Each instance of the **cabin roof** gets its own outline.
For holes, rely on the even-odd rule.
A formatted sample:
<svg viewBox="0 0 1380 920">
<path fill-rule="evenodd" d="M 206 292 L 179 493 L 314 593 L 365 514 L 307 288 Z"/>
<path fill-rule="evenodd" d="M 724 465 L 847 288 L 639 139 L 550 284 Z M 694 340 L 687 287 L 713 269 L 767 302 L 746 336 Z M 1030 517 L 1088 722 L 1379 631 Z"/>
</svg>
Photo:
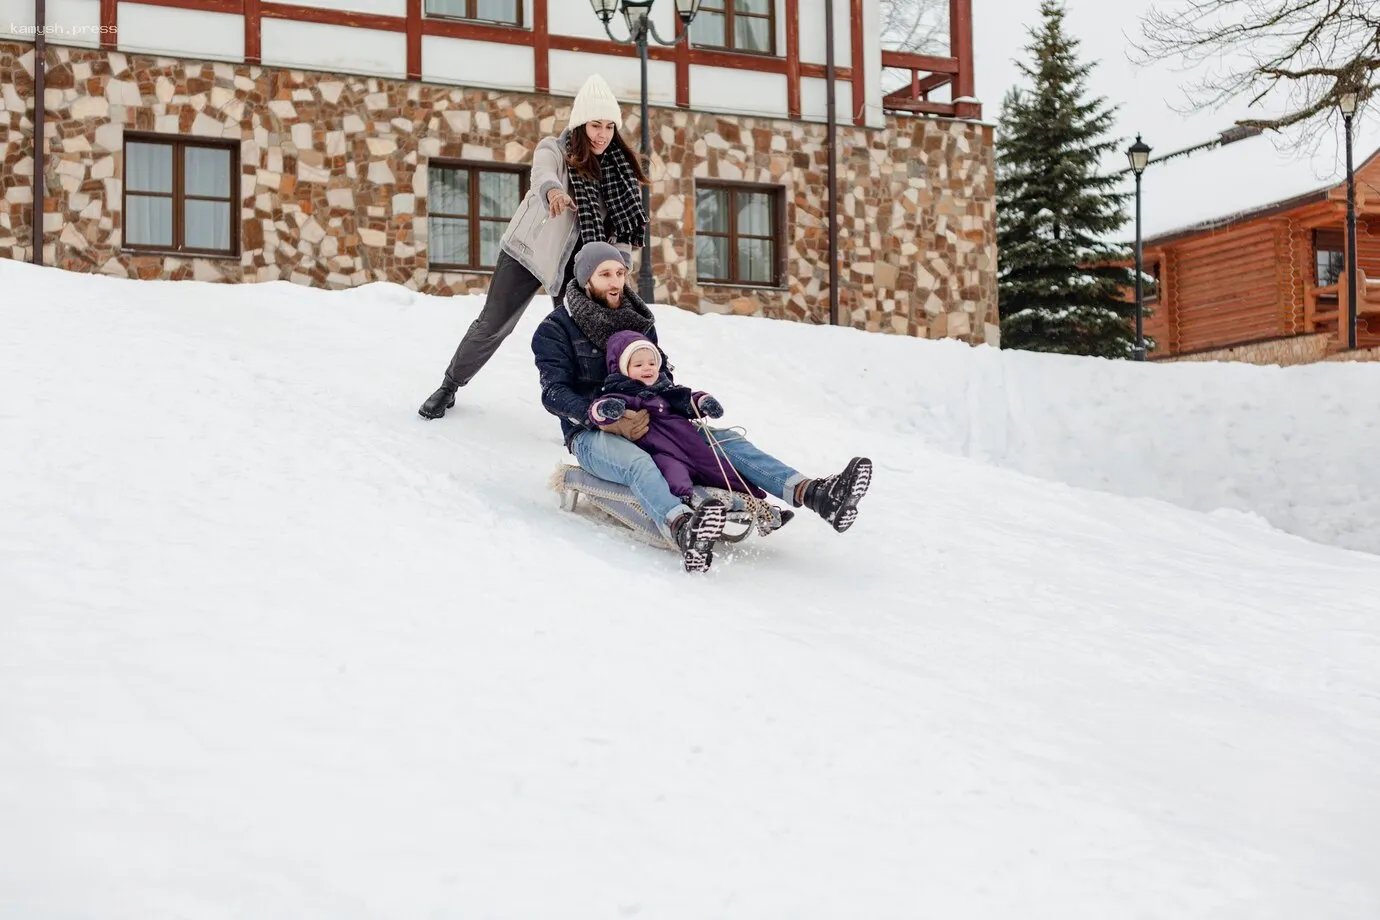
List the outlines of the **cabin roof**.
<svg viewBox="0 0 1380 920">
<path fill-rule="evenodd" d="M 1295 193 L 1269 202 L 1191 223 L 1143 238 L 1143 248 L 1162 246 L 1190 237 L 1223 229 L 1235 225 L 1291 211 L 1308 205 L 1325 201 L 1333 190 L 1343 186 L 1345 182 L 1344 178 L 1339 181 L 1335 180 L 1300 193 Z M 1379 147 L 1354 168 L 1358 174 L 1380 158 Z"/>
</svg>

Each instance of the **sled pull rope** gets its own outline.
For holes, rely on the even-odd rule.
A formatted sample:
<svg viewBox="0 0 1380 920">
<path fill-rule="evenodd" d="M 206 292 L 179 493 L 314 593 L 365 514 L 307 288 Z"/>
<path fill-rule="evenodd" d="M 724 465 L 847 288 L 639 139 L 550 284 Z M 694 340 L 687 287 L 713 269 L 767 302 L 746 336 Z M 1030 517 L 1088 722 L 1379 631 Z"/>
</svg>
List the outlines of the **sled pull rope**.
<svg viewBox="0 0 1380 920">
<path fill-rule="evenodd" d="M 751 488 L 742 475 L 733 464 L 715 437 L 708 421 L 701 413 L 697 402 L 692 401 L 692 407 L 714 455 L 719 471 L 725 482 L 731 485 L 731 481 L 724 469 L 723 463 L 727 464 L 744 488 L 744 502 L 752 518 L 753 524 L 759 527 L 766 515 L 761 501 L 751 494 Z M 719 462 L 721 455 L 724 462 Z"/>
</svg>

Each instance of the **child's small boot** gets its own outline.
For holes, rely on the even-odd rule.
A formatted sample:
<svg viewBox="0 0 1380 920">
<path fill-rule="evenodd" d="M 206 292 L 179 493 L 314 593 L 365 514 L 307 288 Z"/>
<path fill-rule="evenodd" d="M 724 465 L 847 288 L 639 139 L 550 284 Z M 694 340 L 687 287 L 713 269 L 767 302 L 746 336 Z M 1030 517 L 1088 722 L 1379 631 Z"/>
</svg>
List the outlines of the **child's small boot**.
<svg viewBox="0 0 1380 920">
<path fill-rule="evenodd" d="M 767 502 L 763 501 L 754 514 L 754 521 L 758 534 L 763 537 L 768 536 L 786 525 L 796 515 L 793 510 L 780 508 Z"/>
</svg>

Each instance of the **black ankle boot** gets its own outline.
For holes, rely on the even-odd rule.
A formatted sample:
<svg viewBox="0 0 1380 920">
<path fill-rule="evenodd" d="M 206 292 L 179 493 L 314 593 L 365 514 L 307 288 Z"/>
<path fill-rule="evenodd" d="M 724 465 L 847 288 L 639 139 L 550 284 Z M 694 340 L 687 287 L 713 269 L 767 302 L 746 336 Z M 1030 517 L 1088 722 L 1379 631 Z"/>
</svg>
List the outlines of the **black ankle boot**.
<svg viewBox="0 0 1380 920">
<path fill-rule="evenodd" d="M 869 459 L 859 457 L 852 459 L 841 473 L 823 479 L 811 480 L 804 490 L 802 505 L 816 512 L 839 533 L 846 531 L 857 518 L 857 506 L 869 488 L 872 475 L 872 464 Z"/>
<path fill-rule="evenodd" d="M 455 394 L 458 388 L 447 378 L 439 388 L 429 396 L 419 409 L 418 414 L 424 418 L 433 419 L 443 417 L 448 409 L 455 405 Z"/>
<path fill-rule="evenodd" d="M 727 509 L 723 502 L 709 497 L 690 513 L 682 515 L 676 522 L 672 531 L 675 542 L 682 553 L 685 572 L 706 572 L 712 564 L 714 542 L 720 538 L 726 521 Z"/>
</svg>

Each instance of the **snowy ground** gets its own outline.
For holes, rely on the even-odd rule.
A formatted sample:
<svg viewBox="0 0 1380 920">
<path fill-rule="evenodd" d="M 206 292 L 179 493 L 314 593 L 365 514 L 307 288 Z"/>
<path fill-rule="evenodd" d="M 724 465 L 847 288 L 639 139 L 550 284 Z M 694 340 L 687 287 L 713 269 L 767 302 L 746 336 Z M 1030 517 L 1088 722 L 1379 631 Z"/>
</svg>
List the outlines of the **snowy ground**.
<svg viewBox="0 0 1380 920">
<path fill-rule="evenodd" d="M 557 422 L 540 409 L 528 342 L 542 303 L 444 420 L 416 416 L 479 301 L 424 298 L 387 285 L 335 295 L 293 287 L 141 283 L 58 273 L 0 260 L 0 916 L 26 920 L 206 918 L 828 918 L 1373 920 L 1380 911 L 1380 559 L 1380 515 L 1369 473 L 1380 454 L 1380 427 L 1357 394 L 1380 392 L 1380 367 L 1139 366 L 1016 355 L 832 329 L 659 311 L 663 339 L 683 381 L 714 392 L 754 439 L 811 473 L 832 472 L 856 452 L 874 457 L 878 475 L 858 525 L 844 537 L 805 517 L 774 537 L 721 553 L 708 577 L 684 575 L 676 557 L 559 511 L 543 482 L 563 455 Z"/>
</svg>

